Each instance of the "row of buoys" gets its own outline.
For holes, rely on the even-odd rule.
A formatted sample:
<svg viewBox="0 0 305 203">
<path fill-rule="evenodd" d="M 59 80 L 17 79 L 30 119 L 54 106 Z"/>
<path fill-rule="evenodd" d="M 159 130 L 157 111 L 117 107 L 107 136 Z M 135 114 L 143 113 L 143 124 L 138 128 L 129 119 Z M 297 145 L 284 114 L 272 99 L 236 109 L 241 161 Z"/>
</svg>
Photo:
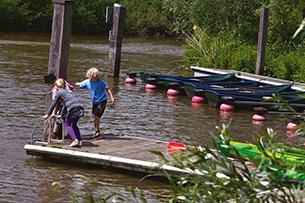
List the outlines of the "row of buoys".
<svg viewBox="0 0 305 203">
<path fill-rule="evenodd" d="M 296 130 L 299 126 L 302 121 L 304 121 L 304 117 L 303 117 L 299 115 L 294 115 L 290 117 L 291 121 L 289 122 L 288 123 L 286 127 L 287 132 L 287 136 L 291 136 L 291 135 L 295 136 L 295 132 Z M 256 112 L 252 117 L 253 122 L 260 122 L 268 120 L 265 114 L 269 111 L 265 108 L 263 107 L 255 107 L 253 110 Z M 230 104 L 223 104 L 220 106 L 220 110 L 223 112 L 228 112 L 234 110 L 234 106 Z M 305 143 L 304 144 L 305 146 Z"/>
<path fill-rule="evenodd" d="M 267 109 L 263 107 L 256 107 L 253 109 L 256 113 L 252 116 L 252 120 L 257 121 L 266 121 L 267 119 L 268 118 L 264 115 L 267 113 Z M 219 108 L 220 108 L 221 111 L 233 111 L 234 109 L 234 105 L 225 103 L 224 103 L 222 104 L 221 104 Z"/>
</svg>

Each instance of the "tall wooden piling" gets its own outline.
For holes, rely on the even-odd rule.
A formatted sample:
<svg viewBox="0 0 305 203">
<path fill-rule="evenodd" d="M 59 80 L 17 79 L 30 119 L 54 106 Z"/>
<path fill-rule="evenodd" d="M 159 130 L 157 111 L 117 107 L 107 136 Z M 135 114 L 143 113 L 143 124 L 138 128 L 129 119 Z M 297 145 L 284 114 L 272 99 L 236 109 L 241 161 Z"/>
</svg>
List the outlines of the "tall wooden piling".
<svg viewBox="0 0 305 203">
<path fill-rule="evenodd" d="M 74 0 L 54 0 L 53 18 L 52 29 L 49 58 L 48 73 L 53 73 L 56 77 L 60 77 L 66 79 L 67 77 L 68 61 L 69 55 L 70 41 L 72 25 L 72 12 L 73 8 Z M 46 100 L 46 107 L 47 109 L 51 102 L 51 93 L 48 93 Z"/>
<path fill-rule="evenodd" d="M 112 29 L 109 34 L 110 45 L 109 46 L 109 61 L 108 72 L 108 76 L 119 77 L 120 68 L 121 56 L 121 51 L 122 41 L 125 23 L 126 10 L 126 6 L 124 5 L 114 4 L 112 20 Z"/>
<path fill-rule="evenodd" d="M 267 41 L 268 23 L 268 9 L 266 8 L 262 8 L 260 14 L 260 26 L 258 40 L 258 51 L 256 65 L 256 74 L 261 75 L 263 75 L 264 71 L 265 62 L 266 48 Z"/>
</svg>

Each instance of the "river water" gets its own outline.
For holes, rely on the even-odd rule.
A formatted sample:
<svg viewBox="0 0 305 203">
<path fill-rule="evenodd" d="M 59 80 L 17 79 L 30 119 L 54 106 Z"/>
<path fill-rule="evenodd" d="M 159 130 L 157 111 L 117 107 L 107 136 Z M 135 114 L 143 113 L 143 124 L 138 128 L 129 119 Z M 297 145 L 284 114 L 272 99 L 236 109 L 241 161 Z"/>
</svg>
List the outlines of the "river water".
<svg viewBox="0 0 305 203">
<path fill-rule="evenodd" d="M 180 74 L 179 63 L 182 59 L 183 49 L 182 43 L 173 39 L 124 38 L 122 48 L 121 69 L 120 78 L 107 77 L 108 51 L 109 42 L 107 38 L 96 36 L 72 36 L 70 50 L 68 80 L 74 82 L 85 79 L 86 70 L 93 66 L 99 68 L 103 73 L 102 77 L 108 84 L 114 94 L 116 101 L 114 105 L 108 103 L 106 111 L 102 119 L 101 129 L 103 133 L 121 133 L 125 135 L 142 137 L 167 141 L 178 141 L 186 144 L 211 145 L 211 133 L 216 133 L 216 127 L 231 120 L 229 132 L 233 139 L 237 141 L 252 141 L 253 134 L 260 133 L 267 127 L 271 127 L 279 133 L 279 138 L 286 141 L 286 126 L 289 121 L 288 116 L 274 115 L 268 115 L 268 120 L 258 124 L 252 122 L 253 112 L 222 112 L 205 104 L 194 104 L 185 96 L 168 97 L 165 90 L 147 91 L 139 79 L 136 85 L 125 85 L 126 72 L 130 71 L 135 72 L 146 71 L 157 73 L 176 75 Z M 23 147 L 28 142 L 35 123 L 39 117 L 45 113 L 45 96 L 48 89 L 43 82 L 43 77 L 47 72 L 50 43 L 50 35 L 30 33 L 0 33 L 0 77 L 1 114 L 0 121 L 1 149 L 0 158 L 0 202 L 65 202 L 69 200 L 73 192 L 85 193 L 89 189 L 78 181 L 83 176 L 103 183 L 109 190 L 119 189 L 128 196 L 124 188 L 129 185 L 141 188 L 147 196 L 150 202 L 159 202 L 169 194 L 168 186 L 161 182 L 148 179 L 143 182 L 138 182 L 141 177 L 105 169 L 100 169 L 43 161 L 34 157 L 27 155 Z M 85 108 L 85 116 L 80 120 L 79 125 L 82 135 L 88 135 L 93 133 L 93 125 L 90 117 L 91 103 L 87 90 L 75 89 L 75 95 L 79 97 Z M 60 181 L 68 187 L 55 193 L 51 190 L 53 181 Z"/>
</svg>

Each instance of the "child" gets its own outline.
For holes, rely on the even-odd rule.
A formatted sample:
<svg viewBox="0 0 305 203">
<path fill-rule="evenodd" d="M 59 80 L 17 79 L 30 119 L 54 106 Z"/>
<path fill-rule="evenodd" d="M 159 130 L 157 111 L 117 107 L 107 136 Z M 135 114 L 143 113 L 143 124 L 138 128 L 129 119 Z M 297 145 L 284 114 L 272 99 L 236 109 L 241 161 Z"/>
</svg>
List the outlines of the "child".
<svg viewBox="0 0 305 203">
<path fill-rule="evenodd" d="M 62 102 L 67 111 L 66 117 L 64 122 L 65 128 L 68 133 L 73 141 L 69 146 L 73 147 L 82 145 L 82 139 L 80 133 L 80 131 L 77 125 L 77 123 L 80 117 L 84 115 L 84 111 L 82 106 L 77 98 L 68 91 L 65 88 L 65 80 L 61 78 L 60 78 L 55 81 L 55 87 L 57 91 L 56 95 L 49 108 L 46 115 L 43 117 L 46 119 L 50 116 L 54 116 L 53 111 L 56 106 L 59 102 Z"/>
<path fill-rule="evenodd" d="M 50 73 L 44 76 L 44 80 L 45 84 L 46 84 L 52 88 L 52 101 L 53 101 L 58 90 L 55 87 L 54 83 L 56 79 L 56 76 L 52 73 Z M 56 116 L 53 130 L 53 134 L 52 138 L 55 139 L 61 138 L 62 136 L 62 131 L 61 125 L 62 127 L 61 119 L 60 119 Z M 58 103 L 54 109 L 52 114 L 56 115 L 60 115 L 64 109 L 62 104 Z M 65 82 L 65 89 L 69 91 L 69 92 L 73 94 L 72 89 L 73 91 L 73 86 L 66 81 Z"/>
<path fill-rule="evenodd" d="M 100 74 L 100 72 L 97 68 L 93 67 L 89 69 L 88 69 L 86 74 L 86 78 L 89 78 L 85 80 L 84 81 L 75 83 L 75 85 L 80 87 L 81 88 L 87 88 L 89 91 L 92 102 L 92 113 L 94 117 L 94 124 L 95 132 L 91 137 L 92 139 L 96 138 L 100 136 L 100 119 L 104 112 L 106 107 L 107 99 L 105 92 L 106 90 L 109 95 L 112 103 L 114 103 L 114 98 L 112 93 L 108 86 L 103 80 L 99 78 Z"/>
</svg>

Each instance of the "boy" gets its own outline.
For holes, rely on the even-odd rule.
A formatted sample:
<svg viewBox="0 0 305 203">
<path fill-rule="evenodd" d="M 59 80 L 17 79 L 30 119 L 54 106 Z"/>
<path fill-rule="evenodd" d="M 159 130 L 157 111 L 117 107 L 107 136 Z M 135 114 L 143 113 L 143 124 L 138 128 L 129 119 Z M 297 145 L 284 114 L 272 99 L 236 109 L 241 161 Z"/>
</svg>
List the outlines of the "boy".
<svg viewBox="0 0 305 203">
<path fill-rule="evenodd" d="M 92 113 L 94 117 L 94 124 L 95 132 L 91 137 L 92 139 L 96 138 L 100 136 L 100 119 L 104 112 L 106 107 L 107 100 L 107 96 L 105 93 L 105 91 L 109 94 L 112 104 L 115 102 L 113 95 L 107 84 L 101 79 L 99 77 L 101 73 L 100 72 L 97 68 L 93 67 L 89 69 L 88 68 L 86 75 L 87 79 L 81 82 L 79 82 L 75 83 L 75 85 L 80 87 L 81 88 L 87 88 L 89 91 L 92 102 Z"/>
</svg>

